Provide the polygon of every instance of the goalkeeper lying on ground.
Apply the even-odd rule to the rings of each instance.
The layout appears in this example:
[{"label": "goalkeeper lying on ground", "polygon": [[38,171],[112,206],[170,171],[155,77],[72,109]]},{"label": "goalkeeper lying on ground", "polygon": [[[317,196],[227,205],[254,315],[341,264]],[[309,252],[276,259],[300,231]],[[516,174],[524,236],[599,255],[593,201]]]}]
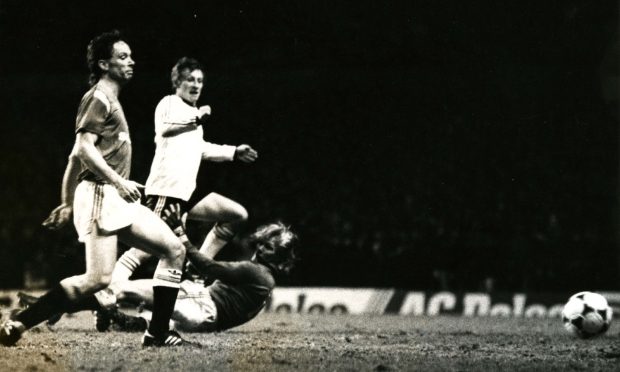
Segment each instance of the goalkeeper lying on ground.
[{"label": "goalkeeper lying on ground", "polygon": [[[295,249],[296,235],[280,222],[259,227],[249,238],[249,245],[256,252],[250,261],[222,262],[210,259],[200,252],[188,239],[181,221],[180,210],[173,204],[169,210],[164,211],[164,219],[171,227],[186,247],[187,257],[198,272],[214,281],[211,285],[205,287],[202,282],[189,280],[182,281],[172,317],[173,326],[178,330],[189,332],[209,332],[225,330],[242,324],[254,318],[262,309],[276,283],[275,276],[288,273],[295,261]],[[116,330],[137,331],[146,329],[150,316],[149,312],[141,313],[139,317],[130,316],[119,311],[115,305],[108,310],[97,312],[97,329],[104,332],[113,322]],[[141,305],[149,310],[153,302],[152,279],[142,279],[117,283],[115,292],[116,301]]]},{"label": "goalkeeper lying on ground", "polygon": [[[173,205],[171,209],[164,212],[164,219],[179,237],[187,249],[187,257],[200,274],[216,281],[206,287],[201,283],[188,280],[182,282],[172,318],[176,329],[191,332],[208,332],[224,330],[240,325],[254,318],[262,309],[276,283],[274,277],[287,272],[291,269],[295,259],[294,244],[297,236],[280,222],[259,227],[249,238],[250,248],[257,250],[251,261],[221,262],[210,259],[200,252],[188,239],[181,221],[180,211]],[[152,303],[152,286],[151,279],[129,281],[120,286],[121,290],[117,295],[117,300],[139,304],[143,303],[148,308]],[[124,323],[135,328],[136,320],[113,309],[108,315],[122,330]]]}]

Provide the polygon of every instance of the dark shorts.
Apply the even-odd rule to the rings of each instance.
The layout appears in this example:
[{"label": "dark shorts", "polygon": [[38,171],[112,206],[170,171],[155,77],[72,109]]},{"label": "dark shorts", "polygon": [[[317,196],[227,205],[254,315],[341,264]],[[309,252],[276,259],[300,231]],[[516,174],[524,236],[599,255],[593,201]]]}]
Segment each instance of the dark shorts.
[{"label": "dark shorts", "polygon": [[169,208],[171,205],[176,204],[180,209],[182,215],[189,211],[188,204],[186,201],[177,198],[171,197],[162,196],[154,195],[147,195],[146,197],[145,206],[152,210],[155,214],[161,218],[164,210]]}]

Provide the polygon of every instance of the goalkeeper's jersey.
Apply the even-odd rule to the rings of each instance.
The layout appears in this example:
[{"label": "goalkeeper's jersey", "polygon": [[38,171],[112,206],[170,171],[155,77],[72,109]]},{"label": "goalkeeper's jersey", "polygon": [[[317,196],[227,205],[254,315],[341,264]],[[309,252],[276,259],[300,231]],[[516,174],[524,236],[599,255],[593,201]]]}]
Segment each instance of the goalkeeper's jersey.
[{"label": "goalkeeper's jersey", "polygon": [[247,269],[255,271],[257,279],[250,283],[234,284],[227,284],[218,279],[209,287],[211,296],[217,307],[217,330],[223,330],[231,328],[247,322],[255,317],[263,308],[275,285],[275,281],[267,269],[260,265],[248,262]]}]

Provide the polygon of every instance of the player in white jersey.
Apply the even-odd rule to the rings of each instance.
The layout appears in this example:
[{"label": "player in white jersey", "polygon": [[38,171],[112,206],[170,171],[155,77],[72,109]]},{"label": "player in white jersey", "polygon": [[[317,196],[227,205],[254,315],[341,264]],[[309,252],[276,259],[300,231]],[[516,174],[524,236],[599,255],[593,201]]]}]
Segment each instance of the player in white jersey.
[{"label": "player in white jersey", "polygon": [[[214,192],[210,193],[192,207],[187,204],[196,186],[196,180],[201,161],[230,161],[237,160],[247,163],[254,162],[259,154],[247,144],[236,146],[214,144],[205,141],[203,127],[212,111],[209,106],[198,107],[197,103],[202,91],[204,76],[201,65],[195,59],[182,57],[172,69],[171,78],[175,93],[164,97],[157,106],[155,112],[155,137],[156,149],[145,191],[147,196],[146,205],[161,217],[163,211],[174,205],[179,207],[186,219],[215,222],[200,248],[200,252],[212,259],[232,238],[238,224],[246,220],[248,215],[244,207],[232,200]],[[148,253],[132,248],[123,254],[117,262],[109,289],[113,293],[117,293],[119,284],[129,279],[136,268],[149,257]],[[104,315],[98,314],[97,329],[105,329],[108,322]]]}]

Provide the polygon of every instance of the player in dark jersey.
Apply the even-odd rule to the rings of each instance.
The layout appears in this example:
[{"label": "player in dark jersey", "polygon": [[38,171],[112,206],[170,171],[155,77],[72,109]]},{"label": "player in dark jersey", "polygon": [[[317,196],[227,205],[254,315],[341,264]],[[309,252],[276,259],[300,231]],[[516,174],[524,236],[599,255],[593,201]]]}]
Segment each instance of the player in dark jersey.
[{"label": "player in dark jersey", "polygon": [[[173,204],[170,209],[164,211],[164,218],[185,245],[188,258],[200,273],[207,277],[216,280],[210,285],[205,287],[203,283],[183,280],[172,318],[176,329],[191,332],[208,332],[225,330],[242,324],[254,318],[262,309],[276,283],[275,277],[289,272],[296,260],[295,251],[296,235],[287,227],[281,223],[273,223],[258,228],[248,239],[250,248],[255,250],[255,256],[249,261],[229,262],[215,261],[199,251],[188,239],[181,221],[180,209]],[[118,294],[118,300],[138,304],[145,304],[148,309],[152,304],[152,292],[150,288],[149,280],[126,281]],[[140,330],[146,328],[148,322],[145,318],[129,316],[113,309],[109,315],[113,322],[122,330]]]},{"label": "player in dark jersey", "polygon": [[73,214],[79,240],[85,244],[86,254],[86,272],[63,280],[27,308],[5,322],[0,330],[0,344],[11,347],[20,339],[24,331],[59,313],[101,309],[103,305],[116,301],[105,298],[105,292],[96,292],[108,286],[116,260],[118,241],[150,251],[161,258],[155,273],[153,285],[154,309],[152,321],[142,340],[144,346],[173,346],[181,344],[182,340],[178,333],[169,330],[169,322],[180,286],[181,271],[185,255],[184,246],[163,221],[150,210],[139,203],[140,197],[139,184],[129,179],[131,160],[131,143],[127,122],[117,96],[123,86],[132,79],[134,64],[130,48],[117,31],[100,34],[90,42],[87,51],[87,60],[91,74],[91,88],[81,99],[76,121],[76,141],[63,180],[62,194],[63,202],[50,216],[51,221]]}]

